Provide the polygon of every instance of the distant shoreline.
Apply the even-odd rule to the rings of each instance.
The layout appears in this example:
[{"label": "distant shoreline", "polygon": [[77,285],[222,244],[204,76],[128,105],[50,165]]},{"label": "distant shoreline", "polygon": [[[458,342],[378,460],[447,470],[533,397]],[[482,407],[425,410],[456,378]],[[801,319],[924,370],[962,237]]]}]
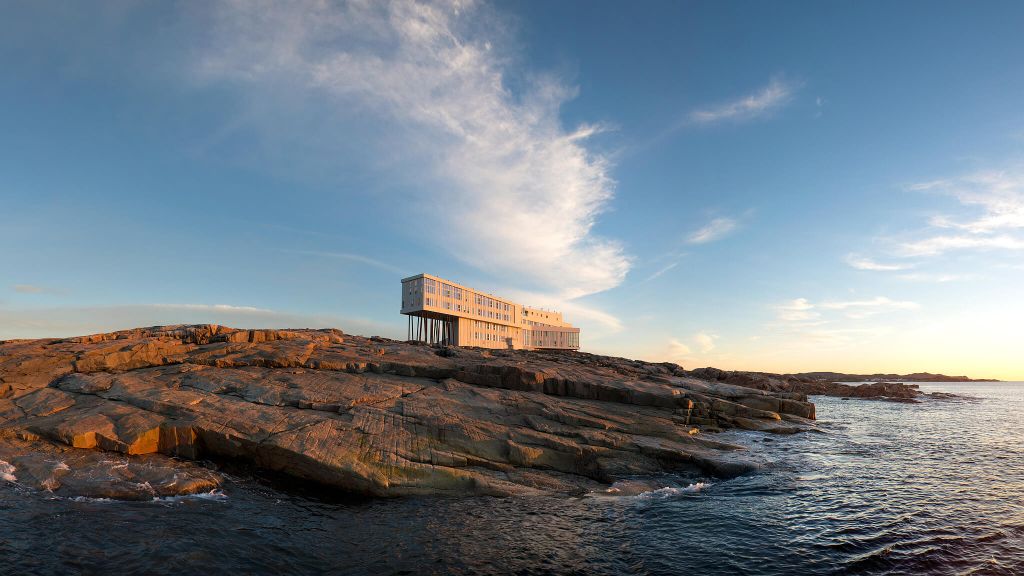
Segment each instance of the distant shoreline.
[{"label": "distant shoreline", "polygon": [[868,383],[877,381],[910,382],[918,383],[923,382],[958,382],[962,383],[977,382],[1002,382],[1002,380],[986,378],[970,378],[966,376],[948,376],[943,374],[921,373],[903,374],[853,374],[830,372],[807,372],[803,373],[788,374],[788,376],[804,379],[821,380],[828,380],[836,382]]}]

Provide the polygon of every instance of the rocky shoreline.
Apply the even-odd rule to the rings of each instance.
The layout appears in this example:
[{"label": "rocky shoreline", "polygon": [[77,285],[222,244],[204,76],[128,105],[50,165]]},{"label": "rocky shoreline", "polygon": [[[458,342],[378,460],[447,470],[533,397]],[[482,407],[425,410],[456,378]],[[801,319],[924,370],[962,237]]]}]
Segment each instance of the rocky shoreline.
[{"label": "rocky shoreline", "polygon": [[[939,399],[953,397],[954,395],[939,392],[925,393],[920,390],[918,384],[912,383],[885,381],[868,382],[855,385],[818,376],[823,373],[784,375],[758,372],[726,371],[713,368],[702,368],[687,372],[694,377],[716,382],[721,382],[768,391],[798,393],[808,396],[820,395],[850,398],[914,403],[923,397]],[[968,380],[955,381],[988,382],[992,380]]]},{"label": "rocky shoreline", "polygon": [[[419,344],[348,335],[336,330],[238,330],[212,324],[144,328],[76,338],[0,341],[0,465],[4,480],[62,495],[138,499],[211,491],[223,481],[216,471],[193,462],[237,461],[342,491],[373,496],[572,493],[604,489],[617,480],[671,472],[730,477],[756,468],[743,448],[715,440],[712,432],[733,428],[788,434],[814,428],[815,410],[806,395],[839,391],[799,384],[792,377],[705,369],[687,371],[672,363],[653,363],[572,352],[535,352],[431,347]],[[906,386],[884,389],[885,395],[912,394]]]}]

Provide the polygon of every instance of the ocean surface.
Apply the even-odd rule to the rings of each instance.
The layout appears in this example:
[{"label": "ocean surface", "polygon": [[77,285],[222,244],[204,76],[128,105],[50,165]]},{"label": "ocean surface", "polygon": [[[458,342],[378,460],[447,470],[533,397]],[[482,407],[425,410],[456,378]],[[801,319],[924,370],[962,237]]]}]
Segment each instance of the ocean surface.
[{"label": "ocean surface", "polygon": [[0,479],[0,574],[110,573],[125,574],[413,574],[531,574],[554,573],[625,574],[1024,574],[1024,383],[922,384],[922,390],[953,392],[964,398],[909,404],[815,397],[821,432],[779,437],[751,432],[727,432],[719,438],[748,446],[763,464],[760,472],[734,479],[671,477],[621,484],[610,492],[580,497],[359,500],[336,499],[300,486],[282,490],[279,482],[237,472],[221,493],[142,503],[56,499],[46,493],[25,490]]}]

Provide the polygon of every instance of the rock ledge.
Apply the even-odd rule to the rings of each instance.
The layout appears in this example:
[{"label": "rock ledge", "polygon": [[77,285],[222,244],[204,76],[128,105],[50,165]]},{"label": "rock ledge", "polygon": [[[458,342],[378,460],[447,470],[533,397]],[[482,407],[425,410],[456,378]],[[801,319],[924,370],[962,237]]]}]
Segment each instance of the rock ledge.
[{"label": "rock ledge", "polygon": [[[572,352],[489,351],[480,349],[439,349],[413,343],[346,335],[337,330],[240,330],[214,325],[143,328],[75,338],[0,342],[0,459],[17,470],[11,475],[28,479],[32,458],[88,467],[90,458],[106,453],[136,467],[124,481],[158,486],[156,495],[208,491],[220,482],[215,473],[179,460],[241,459],[259,467],[356,493],[380,496],[423,494],[527,494],[601,489],[618,479],[683,470],[705,475],[730,476],[747,472],[754,466],[739,447],[717,442],[709,432],[732,427],[788,434],[813,427],[814,408],[803,393],[743,386],[685,371],[675,364],[658,364]],[[48,474],[32,472],[36,488],[51,489],[64,477],[73,490],[73,476]]]}]

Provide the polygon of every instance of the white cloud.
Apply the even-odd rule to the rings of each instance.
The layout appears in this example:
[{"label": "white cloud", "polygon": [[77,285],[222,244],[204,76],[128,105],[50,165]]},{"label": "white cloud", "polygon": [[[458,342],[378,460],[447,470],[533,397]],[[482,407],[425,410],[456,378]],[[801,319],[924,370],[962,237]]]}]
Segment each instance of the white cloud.
[{"label": "white cloud", "polygon": [[868,258],[850,254],[846,260],[847,264],[856,269],[872,271],[897,271],[907,269],[911,267],[909,264],[884,264]]},{"label": "white cloud", "polygon": [[469,264],[507,280],[520,280],[573,298],[620,285],[632,264],[620,242],[596,236],[592,228],[614,195],[609,161],[586,148],[587,139],[600,130],[595,126],[564,129],[559,116],[560,106],[574,95],[574,89],[551,77],[534,80],[520,93],[509,88],[513,55],[501,51],[503,30],[476,3],[453,0],[428,3],[396,0],[387,2],[322,3],[237,2],[224,5],[199,71],[208,80],[235,80],[272,92],[283,87],[329,97],[339,114],[374,115],[387,125],[381,132],[393,133],[430,166],[419,180],[420,205],[438,233],[432,241]]},{"label": "white cloud", "polygon": [[980,236],[958,235],[935,236],[916,241],[906,242],[901,245],[901,252],[907,256],[931,256],[940,255],[951,250],[974,249],[991,249],[1024,250],[1024,238],[1004,234],[996,236]]},{"label": "white cloud", "polygon": [[545,293],[529,292],[514,289],[506,291],[501,295],[531,306],[555,310],[562,312],[565,318],[572,323],[586,329],[588,341],[601,338],[608,335],[620,332],[624,329],[621,319],[614,315],[579,301]]},{"label": "white cloud", "polygon": [[720,239],[736,229],[738,223],[734,219],[722,217],[711,220],[708,224],[689,235],[687,241],[691,244],[699,244],[708,243]]},{"label": "white cloud", "polygon": [[680,359],[689,355],[692,353],[692,348],[676,339],[670,339],[669,348],[669,357],[675,359]]},{"label": "white cloud", "polygon": [[691,112],[688,117],[692,122],[706,124],[724,121],[736,121],[749,120],[770,114],[790,101],[800,85],[788,83],[776,78],[771,80],[767,86],[754,93],[735,100]]},{"label": "white cloud", "polygon": [[715,350],[718,336],[701,331],[685,339],[670,338],[666,347],[652,358],[667,358],[672,361],[690,363],[703,363],[715,360],[720,361],[728,358],[729,354],[715,354],[711,356],[706,356]]},{"label": "white cloud", "polygon": [[17,284],[13,286],[14,292],[25,294],[35,294],[42,293],[46,290],[40,286],[25,284]]},{"label": "white cloud", "polygon": [[890,309],[899,310],[916,309],[920,307],[918,303],[907,301],[896,301],[886,297],[879,296],[872,299],[866,300],[838,301],[826,302],[819,304],[820,308],[832,310],[844,310],[853,308],[870,309]]},{"label": "white cloud", "polygon": [[1024,250],[1024,237],[1020,232],[1024,227],[1024,170],[1010,171],[983,171],[955,179],[938,180],[910,185],[909,190],[943,193],[955,197],[963,206],[977,210],[973,217],[955,217],[945,214],[932,217],[928,223],[935,229],[956,231],[952,233],[941,233],[901,243],[899,250],[904,256],[937,256],[953,250],[985,249]]},{"label": "white cloud", "polygon": [[821,315],[814,309],[814,305],[804,298],[798,298],[776,307],[776,311],[779,319],[784,322],[808,322],[816,319]]},{"label": "white cloud", "polygon": [[882,314],[919,309],[917,302],[899,301],[880,296],[870,299],[813,303],[805,298],[798,298],[774,307],[778,320],[777,324],[767,326],[776,332],[781,347],[788,339],[802,347],[807,346],[837,349],[891,332],[893,328],[868,320]]},{"label": "white cloud", "polygon": [[715,340],[719,337],[716,335],[711,335],[704,332],[699,332],[693,336],[693,340],[697,345],[699,349],[702,353],[707,353],[713,351],[716,346]]},{"label": "white cloud", "polygon": [[907,301],[898,301],[885,297],[880,296],[865,300],[833,301],[814,303],[805,298],[798,298],[774,307],[777,318],[785,327],[806,329],[834,323],[837,319],[837,313],[841,313],[848,319],[858,320],[886,312],[910,310],[914,310],[920,307],[918,303]]},{"label": "white cloud", "polygon": [[909,281],[920,282],[943,283],[966,280],[972,278],[972,275],[956,274],[944,274],[922,273],[912,273],[910,274],[902,274],[898,276],[899,279]]}]

